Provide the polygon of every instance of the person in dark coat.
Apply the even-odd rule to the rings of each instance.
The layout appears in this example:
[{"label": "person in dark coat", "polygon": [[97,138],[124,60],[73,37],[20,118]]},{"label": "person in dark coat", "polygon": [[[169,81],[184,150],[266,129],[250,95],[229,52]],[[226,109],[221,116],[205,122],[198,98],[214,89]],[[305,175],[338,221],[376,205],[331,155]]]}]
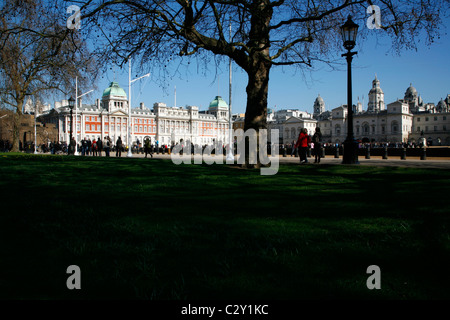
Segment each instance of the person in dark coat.
[{"label": "person in dark coat", "polygon": [[121,157],[122,147],[123,149],[123,143],[121,138],[120,135],[116,142],[116,157]]},{"label": "person in dark coat", "polygon": [[69,156],[71,154],[73,155],[75,151],[76,146],[76,142],[74,137],[72,137],[72,138],[69,145],[68,152]]},{"label": "person in dark coat", "polygon": [[319,127],[316,127],[315,132],[312,138],[312,143],[313,141],[314,145],[315,163],[320,163],[320,160],[322,152],[322,135]]},{"label": "person in dark coat", "polygon": [[101,156],[102,154],[101,155],[103,148],[103,143],[100,137],[98,137],[97,141],[98,155]]},{"label": "person in dark coat", "polygon": [[153,155],[151,151],[151,142],[150,138],[146,138],[144,142],[144,146],[145,158],[147,158],[147,156],[149,153],[152,158],[153,156]]}]

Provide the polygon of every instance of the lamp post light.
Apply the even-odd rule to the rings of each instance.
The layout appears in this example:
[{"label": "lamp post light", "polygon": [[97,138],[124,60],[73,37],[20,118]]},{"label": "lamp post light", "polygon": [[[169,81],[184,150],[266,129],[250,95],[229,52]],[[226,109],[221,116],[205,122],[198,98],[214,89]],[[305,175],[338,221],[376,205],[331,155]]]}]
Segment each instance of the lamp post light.
[{"label": "lamp post light", "polygon": [[[68,100],[70,111],[70,117],[71,121],[70,130],[70,138],[68,146],[68,152],[70,155],[70,145],[72,141],[73,127],[73,110],[75,102],[75,98],[74,100],[72,96],[68,99]],[[75,147],[76,149],[76,146]]]},{"label": "lamp post light", "polygon": [[348,19],[342,27],[341,25],[341,32],[343,39],[344,44],[344,48],[349,51],[341,56],[346,58],[348,66],[347,75],[348,80],[347,87],[347,105],[348,113],[347,115],[348,127],[346,140],[344,142],[344,147],[343,164],[359,164],[358,157],[358,142],[354,139],[353,122],[352,90],[351,66],[352,58],[358,52],[350,52],[355,46],[356,42],[356,38],[359,26],[352,21],[350,16],[348,16]]}]

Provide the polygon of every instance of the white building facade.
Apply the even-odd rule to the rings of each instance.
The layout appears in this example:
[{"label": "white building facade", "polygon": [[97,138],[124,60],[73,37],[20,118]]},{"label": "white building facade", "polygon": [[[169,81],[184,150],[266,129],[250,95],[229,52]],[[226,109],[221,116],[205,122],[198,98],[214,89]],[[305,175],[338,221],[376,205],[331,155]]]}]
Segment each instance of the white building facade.
[{"label": "white building facade", "polygon": [[[363,105],[359,102],[353,106],[353,118],[354,138],[363,143],[420,143],[420,140],[425,139],[429,145],[450,145],[450,95],[440,101],[436,106],[432,103],[424,103],[417,91],[411,84],[405,92],[404,98],[386,105],[384,99],[384,93],[381,88],[379,79],[375,77],[368,95],[369,99],[367,110],[363,110]],[[347,136],[347,106],[343,105],[329,111],[325,111],[325,103],[320,94],[316,99],[313,106],[313,115],[296,110],[283,110],[276,112],[268,126],[271,129],[278,129],[280,133],[280,143],[289,144],[296,140],[301,128],[306,128],[309,134],[313,134],[316,126],[320,128],[325,143],[336,144],[342,144]]]},{"label": "white building facade", "polygon": [[[153,105],[153,109],[149,109],[141,102],[139,107],[131,109],[131,128],[129,124],[129,110],[127,96],[124,90],[116,82],[112,82],[108,88],[104,90],[102,99],[97,99],[95,105],[79,104],[78,109],[74,108],[72,116],[74,120],[73,134],[79,143],[83,138],[92,139],[110,137],[115,142],[120,136],[126,146],[141,145],[146,137],[150,138],[153,145],[165,145],[169,146],[184,141],[190,141],[194,144],[203,145],[227,141],[229,122],[229,110],[227,104],[219,95],[211,102],[207,111],[199,111],[198,106],[178,107],[169,107],[165,104],[160,102]],[[70,111],[67,100],[55,103],[55,107],[40,118],[45,122],[56,123],[58,130],[59,141],[68,142],[70,138],[71,122]],[[131,130],[131,140],[128,142],[129,130]]]}]

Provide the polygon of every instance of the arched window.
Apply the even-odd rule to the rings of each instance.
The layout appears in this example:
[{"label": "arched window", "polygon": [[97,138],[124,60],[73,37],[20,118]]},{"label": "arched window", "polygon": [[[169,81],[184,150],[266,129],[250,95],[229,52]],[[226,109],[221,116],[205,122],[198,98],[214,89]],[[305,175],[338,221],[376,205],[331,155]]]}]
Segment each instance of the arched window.
[{"label": "arched window", "polygon": [[297,138],[296,132],[295,128],[292,128],[291,131],[291,138],[293,139]]},{"label": "arched window", "polygon": [[368,123],[364,123],[363,122],[362,127],[363,134],[368,135],[370,132],[369,124]]},{"label": "arched window", "polygon": [[336,124],[335,127],[335,133],[338,137],[341,133],[341,129],[339,124]]},{"label": "arched window", "polygon": [[397,133],[399,128],[398,123],[397,121],[392,121],[391,124],[391,129],[392,133]]}]

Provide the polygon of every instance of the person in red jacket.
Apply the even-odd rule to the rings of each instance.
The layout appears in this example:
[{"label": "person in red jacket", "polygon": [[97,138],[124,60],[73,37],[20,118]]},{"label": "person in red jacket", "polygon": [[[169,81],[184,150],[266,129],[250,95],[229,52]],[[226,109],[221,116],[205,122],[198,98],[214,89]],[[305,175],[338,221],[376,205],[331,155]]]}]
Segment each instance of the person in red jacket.
[{"label": "person in red jacket", "polygon": [[300,132],[299,136],[295,145],[295,148],[299,148],[300,162],[301,163],[308,163],[307,156],[307,150],[310,142],[310,138],[307,132],[307,129],[303,128],[302,128]]}]

